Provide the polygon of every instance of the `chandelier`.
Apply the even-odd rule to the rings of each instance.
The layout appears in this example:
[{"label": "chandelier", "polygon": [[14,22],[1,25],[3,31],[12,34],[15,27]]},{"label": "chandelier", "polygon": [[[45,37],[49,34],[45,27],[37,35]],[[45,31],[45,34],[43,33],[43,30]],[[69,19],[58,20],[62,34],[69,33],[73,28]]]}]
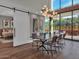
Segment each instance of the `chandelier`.
[{"label": "chandelier", "polygon": [[53,18],[56,14],[57,16],[57,12],[53,11],[55,10],[49,9],[45,4],[44,6],[41,10],[41,14],[44,16],[50,17]]}]

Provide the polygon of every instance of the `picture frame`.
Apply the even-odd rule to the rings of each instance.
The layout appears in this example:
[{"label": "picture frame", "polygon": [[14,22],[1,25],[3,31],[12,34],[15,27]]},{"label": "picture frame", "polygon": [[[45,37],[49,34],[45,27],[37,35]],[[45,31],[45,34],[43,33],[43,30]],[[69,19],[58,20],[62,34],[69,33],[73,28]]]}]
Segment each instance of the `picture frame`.
[{"label": "picture frame", "polygon": [[3,20],[3,27],[5,28],[9,28],[10,26],[9,20]]}]

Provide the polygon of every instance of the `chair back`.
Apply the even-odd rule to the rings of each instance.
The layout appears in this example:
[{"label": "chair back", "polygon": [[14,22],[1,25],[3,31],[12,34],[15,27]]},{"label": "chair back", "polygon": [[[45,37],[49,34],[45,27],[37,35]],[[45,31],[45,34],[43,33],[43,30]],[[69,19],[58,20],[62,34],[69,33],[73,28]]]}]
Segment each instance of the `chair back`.
[{"label": "chair back", "polygon": [[37,34],[36,33],[32,33],[32,39],[36,39],[37,38]]},{"label": "chair back", "polygon": [[52,43],[57,41],[58,36],[57,38],[57,36],[53,36],[52,41]]},{"label": "chair back", "polygon": [[63,40],[65,38],[66,34],[65,32],[63,35]]},{"label": "chair back", "polygon": [[62,35],[61,33],[58,37],[58,41],[61,40],[62,40]]}]

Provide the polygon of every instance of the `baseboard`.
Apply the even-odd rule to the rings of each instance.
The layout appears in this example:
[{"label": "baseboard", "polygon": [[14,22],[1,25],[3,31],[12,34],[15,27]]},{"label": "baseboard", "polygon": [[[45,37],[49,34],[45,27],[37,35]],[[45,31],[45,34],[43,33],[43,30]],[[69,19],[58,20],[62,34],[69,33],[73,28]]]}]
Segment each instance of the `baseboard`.
[{"label": "baseboard", "polygon": [[29,40],[29,41],[23,44],[15,45],[13,43],[13,47],[17,47],[20,46],[31,43],[33,42],[33,40]]}]

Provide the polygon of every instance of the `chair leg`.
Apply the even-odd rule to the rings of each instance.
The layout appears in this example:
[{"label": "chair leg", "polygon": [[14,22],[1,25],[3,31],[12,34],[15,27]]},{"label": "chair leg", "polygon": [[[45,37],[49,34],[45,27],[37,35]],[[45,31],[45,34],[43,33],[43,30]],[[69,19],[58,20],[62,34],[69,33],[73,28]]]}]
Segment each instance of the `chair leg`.
[{"label": "chair leg", "polygon": [[32,48],[33,46],[33,41],[32,43]]},{"label": "chair leg", "polygon": [[48,50],[45,48],[45,46],[42,47],[47,51],[47,54],[49,54]]},{"label": "chair leg", "polygon": [[50,48],[51,54],[53,57],[53,50],[51,45]]},{"label": "chair leg", "polygon": [[38,41],[37,44],[37,50],[39,50],[38,47]]}]

